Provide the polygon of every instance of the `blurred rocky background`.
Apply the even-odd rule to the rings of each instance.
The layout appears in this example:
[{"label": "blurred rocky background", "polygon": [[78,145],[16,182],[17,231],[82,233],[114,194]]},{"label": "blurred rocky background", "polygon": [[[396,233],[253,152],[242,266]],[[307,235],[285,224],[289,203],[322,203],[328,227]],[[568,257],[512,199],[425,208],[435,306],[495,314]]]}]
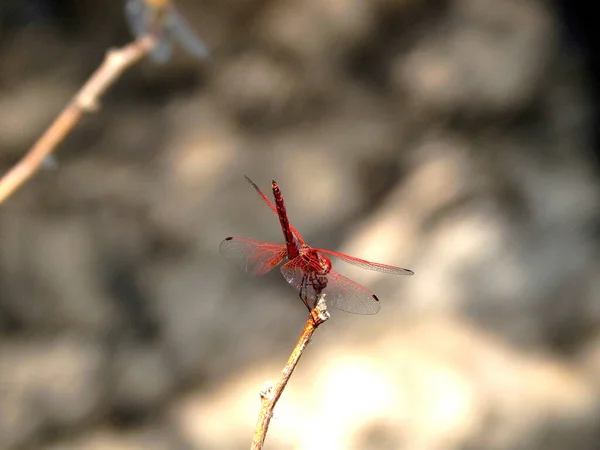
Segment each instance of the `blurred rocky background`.
[{"label": "blurred rocky background", "polygon": [[[0,448],[68,450],[248,449],[264,381],[276,379],[306,320],[305,308],[277,271],[260,280],[241,275],[218,254],[219,241],[231,234],[281,242],[277,220],[242,178],[245,173],[266,190],[272,177],[281,184],[291,218],[309,244],[415,270],[415,277],[394,277],[336,264],[337,269],[378,293],[383,307],[376,316],[355,316],[338,311],[317,333],[275,412],[266,449],[548,450],[600,449],[600,308],[598,116],[598,53],[592,4],[533,0],[243,0],[180,0],[179,9],[212,49],[211,59],[200,63],[179,49],[167,65],[144,62],[129,70],[104,99],[101,111],[86,118],[56,153],[57,166],[45,169],[0,207]],[[4,0],[0,6],[0,172],[4,173],[21,157],[100,62],[108,48],[129,42],[121,1]]]}]

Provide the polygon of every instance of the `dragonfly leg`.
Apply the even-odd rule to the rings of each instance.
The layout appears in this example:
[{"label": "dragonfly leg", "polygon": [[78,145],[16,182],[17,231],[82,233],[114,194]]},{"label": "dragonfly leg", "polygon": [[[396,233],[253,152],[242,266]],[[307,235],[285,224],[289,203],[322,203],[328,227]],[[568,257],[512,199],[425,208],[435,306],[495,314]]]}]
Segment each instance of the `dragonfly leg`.
[{"label": "dragonfly leg", "polygon": [[308,279],[307,275],[304,275],[304,276],[301,283],[301,287],[299,291],[299,294],[300,298],[310,312],[312,309],[310,305],[308,303]]},{"label": "dragonfly leg", "polygon": [[319,296],[324,290],[327,286],[328,280],[326,275],[318,274],[319,273],[311,273],[310,281],[311,287],[315,292],[316,296]]},{"label": "dragonfly leg", "polygon": [[[313,272],[304,275],[301,285],[300,296],[304,303],[311,312],[315,307],[320,295],[322,294],[327,285],[328,280],[326,275],[319,274],[315,272]],[[309,305],[309,297],[311,297],[312,305]]]}]

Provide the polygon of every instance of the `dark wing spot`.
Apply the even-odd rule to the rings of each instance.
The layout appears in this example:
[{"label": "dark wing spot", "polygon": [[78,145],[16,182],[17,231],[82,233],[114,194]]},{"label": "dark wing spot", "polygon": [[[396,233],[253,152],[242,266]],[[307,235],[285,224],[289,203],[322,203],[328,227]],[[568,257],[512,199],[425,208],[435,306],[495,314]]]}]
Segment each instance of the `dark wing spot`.
[{"label": "dark wing spot", "polygon": [[378,303],[379,301],[378,297],[374,294],[373,293],[373,297]]}]

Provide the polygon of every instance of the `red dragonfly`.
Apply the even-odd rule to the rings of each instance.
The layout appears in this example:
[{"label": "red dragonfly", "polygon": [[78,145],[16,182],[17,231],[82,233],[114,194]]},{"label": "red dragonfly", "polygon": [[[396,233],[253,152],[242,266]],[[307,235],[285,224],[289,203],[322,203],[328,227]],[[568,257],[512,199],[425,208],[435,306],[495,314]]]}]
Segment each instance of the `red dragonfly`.
[{"label": "red dragonfly", "polygon": [[326,304],[351,313],[360,314],[375,314],[380,310],[379,298],[366,288],[332,269],[331,261],[326,255],[334,256],[348,263],[367,269],[397,275],[411,275],[415,273],[408,269],[368,261],[334,251],[309,247],[298,232],[289,222],[281,191],[276,181],[271,181],[275,204],[271,202],[255,183],[246,177],[249,183],[269,207],[278,215],[286,244],[269,243],[242,237],[229,237],[222,241],[219,248],[222,255],[230,262],[244,272],[259,276],[263,275],[287,259],[281,270],[284,277],[290,285],[299,291],[300,297],[310,311],[315,305],[320,294],[325,294]]},{"label": "red dragonfly", "polygon": [[164,63],[169,59],[172,51],[172,42],[175,40],[190,53],[200,59],[208,57],[208,51],[205,45],[196,35],[182,15],[176,9],[172,0],[125,0],[125,7],[126,19],[130,29],[137,39],[149,34],[155,34],[158,39],[158,44],[149,55],[156,63]]}]

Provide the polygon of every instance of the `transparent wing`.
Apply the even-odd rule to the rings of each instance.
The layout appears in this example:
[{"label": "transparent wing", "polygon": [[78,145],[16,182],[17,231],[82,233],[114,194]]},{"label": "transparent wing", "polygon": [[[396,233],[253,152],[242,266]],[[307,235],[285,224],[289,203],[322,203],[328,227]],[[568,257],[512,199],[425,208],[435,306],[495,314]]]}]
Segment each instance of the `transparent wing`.
[{"label": "transparent wing", "polygon": [[286,255],[286,250],[285,246],[281,244],[269,243],[242,237],[229,237],[222,241],[219,247],[220,252],[226,260],[238,268],[240,271],[249,273],[253,275],[260,276],[265,274],[282,262]]},{"label": "transparent wing", "polygon": [[327,304],[344,311],[356,314],[369,315],[376,314],[380,309],[380,305],[378,297],[366,288],[350,279],[333,270],[331,270],[327,276],[328,280],[327,286],[325,290],[326,295],[325,300]]},{"label": "transparent wing", "polygon": [[169,12],[169,24],[174,38],[178,41],[180,45],[190,53],[199,59],[204,59],[208,57],[209,53],[207,48],[203,41],[196,34],[189,25],[187,20],[177,11],[172,7]]},{"label": "transparent wing", "polygon": [[314,249],[320,253],[328,254],[340,259],[347,263],[369,270],[398,275],[413,275],[414,273],[412,270],[384,264],[369,261],[354,257],[341,253],[329,250],[319,249]]},{"label": "transparent wing", "polygon": [[172,52],[172,40],[169,35],[170,34],[169,30],[163,30],[162,34],[156,45],[149,55],[152,60],[157,63],[161,64],[166,63],[170,59]]},{"label": "transparent wing", "polygon": [[142,0],[126,0],[125,5],[125,18],[130,30],[135,37],[136,38],[140,38],[147,34],[149,30],[147,19],[148,8]]},{"label": "transparent wing", "polygon": [[[159,6],[154,6],[143,0],[126,0],[125,5],[125,13],[126,21],[133,35],[138,39],[152,33],[156,34],[158,41],[156,46],[150,53],[150,58],[155,62],[160,63],[164,63],[169,60],[172,52],[172,31],[165,25],[163,12],[159,14],[158,10]],[[163,4],[159,8],[167,8]],[[166,14],[173,14],[172,10]]]},{"label": "transparent wing", "polygon": [[302,262],[299,257],[281,266],[281,272],[288,283],[297,290],[310,307],[314,307],[320,292],[325,293],[325,301],[327,305],[351,313],[365,315],[376,314],[380,308],[379,299],[366,288],[333,270],[326,275],[320,275]]}]

